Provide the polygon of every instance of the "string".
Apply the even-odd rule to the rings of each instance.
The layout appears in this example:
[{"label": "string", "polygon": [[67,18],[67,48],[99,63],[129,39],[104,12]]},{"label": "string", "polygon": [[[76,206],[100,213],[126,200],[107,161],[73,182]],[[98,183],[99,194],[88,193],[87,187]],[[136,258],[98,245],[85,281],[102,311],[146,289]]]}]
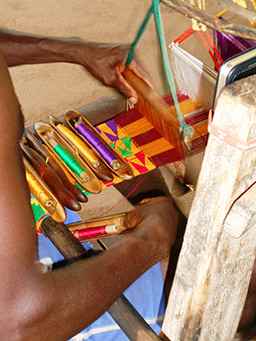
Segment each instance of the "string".
[{"label": "string", "polygon": [[67,127],[62,124],[59,123],[57,126],[58,130],[65,136],[66,136],[68,140],[72,141],[75,146],[76,144],[76,148],[78,152],[80,148],[81,151],[83,151],[83,156],[93,165],[97,166],[99,165],[99,161],[96,155],[91,148],[90,148],[71,130]]},{"label": "string", "polygon": [[167,47],[166,45],[164,29],[160,9],[160,0],[152,0],[152,3],[138,31],[134,40],[131,45],[125,65],[128,66],[130,65],[135,55],[135,51],[140,39],[145,31],[150,18],[153,13],[154,16],[156,29],[160,46],[164,69],[169,89],[172,96],[178,120],[180,125],[180,129],[183,135],[185,143],[189,142],[193,135],[193,128],[185,122],[184,114],[181,111],[179,102],[177,96],[177,92],[173,74],[170,66]]},{"label": "string", "polygon": [[135,56],[135,52],[138,44],[142,36],[145,31],[150,19],[152,14],[153,14],[153,3],[152,3],[144,18],[142,23],[135,37],[135,38],[130,47],[125,65],[127,67],[130,65],[133,60]]},{"label": "string", "polygon": [[[174,39],[173,43],[177,44],[181,44],[195,33],[196,33],[198,37],[201,41],[203,45],[207,50],[214,63],[216,70],[219,70],[223,63],[223,60],[219,51],[216,45],[208,32],[202,32],[197,30],[195,31],[192,26],[180,34],[177,38]],[[244,48],[243,44],[238,41],[230,35],[225,35],[230,41],[238,47],[238,45],[244,50]],[[172,44],[168,46],[171,48]],[[236,44],[236,40],[237,41],[238,44]]]},{"label": "string", "polygon": [[174,44],[181,44],[186,40],[192,36],[195,32],[193,28],[191,27],[193,26],[191,26],[176,38],[173,41]]},{"label": "string", "polygon": [[223,32],[221,34],[228,40],[237,48],[242,51],[246,51],[247,49],[247,47],[240,41],[235,37],[233,35],[227,34]]},{"label": "string", "polygon": [[80,191],[83,195],[88,196],[91,194],[91,193],[87,191],[78,183],[77,183],[73,186]]},{"label": "string", "polygon": [[87,240],[106,235],[106,234],[110,234],[112,233],[107,233],[106,228],[106,226],[96,226],[98,227],[86,228],[82,230],[75,230],[73,233],[76,238],[82,240]]},{"label": "string", "polygon": [[185,122],[184,115],[181,110],[177,95],[176,85],[175,83],[173,74],[170,66],[168,52],[166,43],[165,39],[165,35],[163,23],[160,10],[160,0],[153,0],[154,12],[154,16],[156,28],[158,35],[159,42],[162,56],[164,70],[168,86],[172,96],[177,115],[178,120],[180,125],[181,132],[183,133],[184,141],[186,142],[190,141],[193,134],[193,128]]},{"label": "string", "polygon": [[214,43],[214,42],[209,33],[207,32],[196,31],[197,36],[199,37],[203,45],[208,51],[208,52],[214,63],[216,70],[219,71],[223,63],[223,60],[217,48]]}]

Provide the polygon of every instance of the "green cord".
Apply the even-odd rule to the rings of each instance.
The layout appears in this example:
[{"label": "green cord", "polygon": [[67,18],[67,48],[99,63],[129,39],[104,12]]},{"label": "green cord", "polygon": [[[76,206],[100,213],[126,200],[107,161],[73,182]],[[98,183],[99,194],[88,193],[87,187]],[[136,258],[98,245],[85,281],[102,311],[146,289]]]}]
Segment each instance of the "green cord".
[{"label": "green cord", "polygon": [[70,153],[64,148],[59,144],[58,144],[53,147],[54,150],[68,167],[77,175],[80,177],[82,174],[86,173],[86,171],[74,158],[71,153]]},{"label": "green cord", "polygon": [[130,47],[125,65],[126,65],[126,67],[130,65],[135,56],[135,51],[140,39],[145,31],[145,30],[153,12],[153,3],[152,3],[141,25],[135,37],[135,38]]},{"label": "green cord", "polygon": [[177,96],[177,91],[175,82],[173,74],[170,65],[167,47],[165,37],[164,27],[161,15],[160,8],[160,0],[153,0],[154,15],[155,23],[159,41],[162,57],[165,74],[168,86],[172,96],[177,115],[178,120],[180,125],[180,128],[185,138],[190,138],[193,134],[193,128],[185,122],[184,115],[181,110],[179,102]]},{"label": "green cord", "polygon": [[180,129],[183,135],[185,142],[189,141],[193,135],[193,128],[185,122],[184,115],[181,110],[179,102],[177,97],[177,93],[176,86],[173,74],[170,66],[168,52],[165,39],[165,34],[160,9],[160,0],[152,0],[152,3],[138,31],[134,40],[131,45],[127,58],[126,62],[126,66],[130,65],[135,56],[135,51],[138,44],[145,30],[150,19],[152,14],[154,14],[155,24],[158,36],[161,52],[163,64],[164,69],[168,86],[172,96],[177,115],[178,120],[180,125]]}]

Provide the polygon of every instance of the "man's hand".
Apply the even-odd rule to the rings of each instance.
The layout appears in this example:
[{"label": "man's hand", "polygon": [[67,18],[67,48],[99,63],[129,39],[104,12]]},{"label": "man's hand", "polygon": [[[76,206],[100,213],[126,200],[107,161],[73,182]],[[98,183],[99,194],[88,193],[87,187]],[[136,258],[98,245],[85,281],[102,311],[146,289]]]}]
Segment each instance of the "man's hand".
[{"label": "man's hand", "polygon": [[[56,39],[41,37],[35,37],[30,35],[12,34],[9,32],[0,31],[0,51],[5,56],[8,66],[14,66],[28,64],[50,63],[63,62],[78,64],[84,67],[94,76],[104,84],[115,88],[129,99],[130,104],[135,104],[138,97],[135,90],[127,83],[122,74],[130,45],[118,45],[87,42],[77,39]],[[141,78],[145,80],[149,86],[151,86],[146,77],[142,67],[139,65],[138,60],[134,60],[129,67]]]},{"label": "man's hand", "polygon": [[[125,79],[122,74],[125,68],[125,62],[129,49],[129,45],[116,45],[110,44],[88,43],[81,43],[79,44],[74,44],[74,56],[75,62],[85,67],[92,75],[98,79],[105,85],[115,88],[125,96],[128,98],[131,104],[136,104],[138,97],[136,92],[128,83]],[[145,76],[145,73],[136,58],[129,66],[137,76],[143,79],[150,87],[151,85]]]},{"label": "man's hand", "polygon": [[151,242],[156,251],[156,256],[159,260],[169,256],[171,248],[176,240],[177,225],[178,219],[178,215],[177,211],[174,207],[173,203],[171,199],[166,197],[158,197],[160,198],[155,198],[145,203],[138,206],[137,209],[143,220],[137,228],[132,232],[137,238],[141,238],[146,242]]}]

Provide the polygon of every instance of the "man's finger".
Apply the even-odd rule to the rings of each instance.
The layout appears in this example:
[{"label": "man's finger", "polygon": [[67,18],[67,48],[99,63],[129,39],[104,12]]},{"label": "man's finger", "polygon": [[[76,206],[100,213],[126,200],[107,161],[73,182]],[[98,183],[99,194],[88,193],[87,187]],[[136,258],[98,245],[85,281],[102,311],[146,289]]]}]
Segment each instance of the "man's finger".
[{"label": "man's finger", "polygon": [[136,104],[138,100],[138,97],[136,92],[129,84],[125,79],[122,74],[121,72],[122,68],[119,66],[117,67],[116,68],[116,75],[117,77],[114,85],[120,92],[128,98],[131,103],[132,104]]},{"label": "man's finger", "polygon": [[150,88],[153,88],[153,86],[149,80],[149,76],[144,69],[137,61],[133,61],[129,66],[129,69],[133,71],[136,75],[138,77],[144,81]]},{"label": "man's finger", "polygon": [[[132,70],[136,75],[136,76],[142,80],[151,88],[153,88],[153,86],[151,82],[149,80],[150,76],[149,75],[145,70],[142,65],[136,57],[136,60],[133,60],[131,64],[128,67],[128,69]],[[126,68],[125,64],[121,64],[117,66],[121,74],[123,73]]]}]

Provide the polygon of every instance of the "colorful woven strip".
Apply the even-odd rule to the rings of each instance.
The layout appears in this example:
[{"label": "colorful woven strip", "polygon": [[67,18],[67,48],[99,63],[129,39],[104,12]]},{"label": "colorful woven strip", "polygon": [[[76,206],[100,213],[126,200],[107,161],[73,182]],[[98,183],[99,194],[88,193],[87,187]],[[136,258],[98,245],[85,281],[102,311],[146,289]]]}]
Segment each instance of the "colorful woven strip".
[{"label": "colorful woven strip", "polygon": [[[121,113],[111,120],[99,125],[97,128],[106,142],[127,160],[133,168],[135,175],[143,174],[165,164],[181,160],[182,156],[178,153],[177,149],[161,136],[149,121],[137,110],[133,109],[128,112]],[[194,136],[192,140],[192,152],[196,152],[205,145],[207,138],[207,125],[208,113],[203,110],[193,101],[183,94],[178,94],[179,103],[185,114],[185,118],[187,123],[192,125],[194,130]],[[174,110],[173,101],[169,95],[165,100]],[[116,184],[120,179],[115,179]]]},{"label": "colorful woven strip", "polygon": [[[134,109],[127,112],[123,112],[117,115],[115,118],[95,127],[107,143],[112,148],[128,162],[132,168],[135,176],[148,173],[152,170],[168,163],[176,163],[183,159],[176,148],[163,138],[148,120],[138,111]],[[203,149],[206,143],[208,134],[208,113],[201,108],[193,101],[183,94],[178,94],[178,99],[181,107],[185,114],[185,119],[187,123],[193,126],[194,134],[192,141],[192,153],[197,153]],[[31,202],[36,220],[46,213],[40,209],[40,206],[33,197]],[[169,95],[165,100],[170,106],[170,110],[175,110],[172,99]],[[121,182],[123,180],[115,176],[112,183],[105,183],[105,187]],[[79,190],[84,191],[79,184]],[[86,192],[87,197],[90,193]]]}]

